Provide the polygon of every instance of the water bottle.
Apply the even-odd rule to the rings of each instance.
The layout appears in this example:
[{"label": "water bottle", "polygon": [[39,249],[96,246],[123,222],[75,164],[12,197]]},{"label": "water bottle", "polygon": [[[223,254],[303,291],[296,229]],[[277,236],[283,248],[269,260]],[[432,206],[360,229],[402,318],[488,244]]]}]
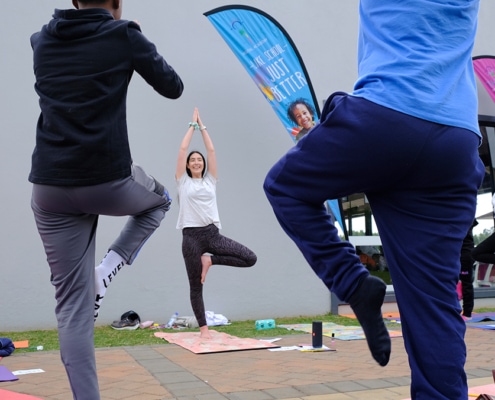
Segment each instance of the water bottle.
[{"label": "water bottle", "polygon": [[322,346],[322,321],[313,321],[312,326],[312,347],[315,348],[321,348]]},{"label": "water bottle", "polygon": [[168,322],[165,327],[168,328],[173,328],[175,322],[179,315],[178,312],[175,312],[171,317],[169,321]]}]

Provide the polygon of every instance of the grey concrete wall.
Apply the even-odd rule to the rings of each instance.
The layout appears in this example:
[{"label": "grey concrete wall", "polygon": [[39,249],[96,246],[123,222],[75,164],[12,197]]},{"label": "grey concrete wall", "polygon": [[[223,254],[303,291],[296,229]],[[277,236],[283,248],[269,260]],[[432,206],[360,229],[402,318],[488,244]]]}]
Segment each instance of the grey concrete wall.
[{"label": "grey concrete wall", "polygon": [[[231,2],[207,0],[124,0],[123,18],[139,21],[144,32],[181,76],[185,84],[184,96],[174,102],[161,98],[136,74],[130,86],[128,101],[128,123],[134,159],[167,185],[175,197],[174,171],[177,150],[192,114],[193,107],[198,106],[217,148],[219,168],[218,199],[224,234],[246,244],[257,253],[259,261],[255,267],[245,270],[216,266],[211,269],[205,287],[206,308],[234,320],[268,318],[326,313],[330,310],[330,294],[313,273],[294,245],[281,230],[262,191],[262,183],[267,170],[293,143],[266,101],[203,13]],[[34,142],[35,126],[39,112],[35,93],[29,37],[50,19],[54,8],[71,8],[70,0],[28,0],[3,2],[2,7],[3,21],[0,25],[0,179],[2,183],[0,217],[0,252],[2,256],[0,280],[0,331],[55,328],[53,291],[49,280],[50,274],[30,209],[31,186],[27,180]],[[351,91],[356,74],[357,0],[265,1],[250,0],[243,3],[259,8],[273,16],[288,31],[302,55],[318,98],[322,100],[335,90]],[[181,254],[181,233],[175,229],[178,209],[175,204],[157,232],[148,242],[132,267],[126,266],[109,289],[97,324],[108,324],[130,308],[137,311],[143,319],[165,322],[174,311],[191,316],[186,275]],[[495,53],[492,30],[495,2],[482,0],[479,33],[474,55]],[[101,217],[98,231],[97,263],[125,221],[123,218]]]}]

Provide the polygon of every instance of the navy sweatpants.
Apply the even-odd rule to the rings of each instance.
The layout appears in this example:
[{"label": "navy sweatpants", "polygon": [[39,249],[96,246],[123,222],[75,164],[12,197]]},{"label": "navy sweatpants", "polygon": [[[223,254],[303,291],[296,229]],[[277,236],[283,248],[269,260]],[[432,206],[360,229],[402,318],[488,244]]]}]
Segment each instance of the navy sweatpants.
[{"label": "navy sweatpants", "polygon": [[464,341],[465,327],[456,293],[456,285],[459,277],[461,244],[474,218],[477,190],[484,174],[483,165],[478,155],[479,137],[468,130],[436,124],[406,115],[365,100],[342,93],[336,93],[326,102],[319,124],[271,168],[264,182],[264,189],[281,226],[297,245],[312,268],[328,288],[345,301],[352,295],[360,279],[368,274],[350,244],[341,240],[324,207],[326,200],[362,192],[367,195],[379,231],[389,267],[402,322],[404,340],[412,373],[411,394],[414,399],[467,399],[467,384],[464,369],[466,350]]},{"label": "navy sweatpants", "polygon": [[57,318],[61,357],[64,364],[75,400],[100,400],[94,350],[95,254],[95,242],[98,219],[99,215],[121,216],[130,215],[119,236],[109,248],[123,257],[128,265],[132,263],[144,243],[159,226],[170,206],[170,199],[163,186],[148,175],[139,166],[133,165],[132,175],[124,179],[91,186],[62,186],[34,185],[31,203],[39,233],[43,243],[51,273],[51,282],[55,289],[56,308],[55,313]]}]

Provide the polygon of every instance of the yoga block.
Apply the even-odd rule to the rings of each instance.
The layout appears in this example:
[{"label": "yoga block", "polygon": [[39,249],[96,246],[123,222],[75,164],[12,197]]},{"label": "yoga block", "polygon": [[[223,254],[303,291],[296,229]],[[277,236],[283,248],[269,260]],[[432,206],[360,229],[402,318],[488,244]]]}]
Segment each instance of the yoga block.
[{"label": "yoga block", "polygon": [[261,330],[272,329],[276,327],[275,320],[273,319],[267,319],[265,320],[257,320],[255,323],[256,330]]}]

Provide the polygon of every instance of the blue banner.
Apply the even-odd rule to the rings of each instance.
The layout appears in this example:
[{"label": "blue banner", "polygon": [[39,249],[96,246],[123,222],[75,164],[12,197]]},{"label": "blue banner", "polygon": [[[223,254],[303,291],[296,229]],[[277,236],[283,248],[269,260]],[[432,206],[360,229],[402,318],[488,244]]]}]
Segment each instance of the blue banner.
[{"label": "blue banner", "polygon": [[[280,24],[267,14],[260,10],[248,6],[236,5],[230,5],[214,9],[204,14],[209,20],[229,46],[279,118],[292,140],[296,142],[303,136],[315,125],[319,118],[320,112],[310,79],[297,49],[290,37]],[[331,200],[326,203],[334,220],[338,221],[345,234],[346,231],[342,219],[338,200]]]}]

